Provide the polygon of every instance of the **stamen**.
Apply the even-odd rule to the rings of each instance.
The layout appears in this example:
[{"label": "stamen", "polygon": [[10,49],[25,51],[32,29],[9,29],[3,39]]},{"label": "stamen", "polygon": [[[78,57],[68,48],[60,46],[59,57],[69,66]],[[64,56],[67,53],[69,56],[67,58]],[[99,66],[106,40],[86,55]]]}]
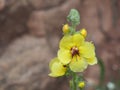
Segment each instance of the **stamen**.
[{"label": "stamen", "polygon": [[71,50],[72,57],[76,55],[80,56],[79,55],[79,51],[77,47],[72,47]]},{"label": "stamen", "polygon": [[63,65],[63,67],[67,67],[67,65]]}]

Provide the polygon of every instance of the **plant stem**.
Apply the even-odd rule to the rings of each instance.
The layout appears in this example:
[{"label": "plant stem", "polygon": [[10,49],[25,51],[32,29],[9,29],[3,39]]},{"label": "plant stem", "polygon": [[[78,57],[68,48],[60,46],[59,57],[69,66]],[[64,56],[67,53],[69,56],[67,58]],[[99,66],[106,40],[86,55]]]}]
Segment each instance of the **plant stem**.
[{"label": "plant stem", "polygon": [[72,79],[70,84],[71,88],[71,90],[77,90],[77,84],[76,80],[77,74],[73,72],[71,72]]},{"label": "plant stem", "polygon": [[98,58],[98,64],[100,68],[100,81],[99,85],[101,86],[103,84],[105,75],[105,69],[104,64],[102,60],[103,59]]},{"label": "plant stem", "polygon": [[74,72],[73,78],[74,90],[77,90],[76,87],[77,89],[76,84],[76,74]]}]

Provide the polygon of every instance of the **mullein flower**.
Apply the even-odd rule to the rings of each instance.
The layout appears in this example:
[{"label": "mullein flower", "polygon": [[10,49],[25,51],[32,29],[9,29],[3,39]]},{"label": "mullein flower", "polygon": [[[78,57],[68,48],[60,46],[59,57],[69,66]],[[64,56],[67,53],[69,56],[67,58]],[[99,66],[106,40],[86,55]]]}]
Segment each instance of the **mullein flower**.
[{"label": "mullein flower", "polygon": [[88,65],[93,65],[97,63],[97,60],[95,56],[95,50],[94,45],[90,42],[86,42],[84,38],[81,34],[75,34],[73,35],[65,35],[60,42],[60,46],[59,46],[60,48],[58,52],[58,58],[62,64],[63,63],[65,65],[69,65],[70,69],[74,72],[82,72],[86,69]]},{"label": "mullein flower", "polygon": [[65,74],[66,70],[66,66],[61,63],[57,57],[53,59],[52,59],[50,63],[49,62],[49,67],[51,71],[51,74],[50,72],[49,76],[54,77],[63,76]]}]

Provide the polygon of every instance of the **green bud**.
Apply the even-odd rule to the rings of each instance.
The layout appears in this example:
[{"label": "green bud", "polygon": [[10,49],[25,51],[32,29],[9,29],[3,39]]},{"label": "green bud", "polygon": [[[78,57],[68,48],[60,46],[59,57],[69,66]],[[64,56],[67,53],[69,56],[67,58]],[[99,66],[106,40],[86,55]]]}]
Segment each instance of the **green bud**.
[{"label": "green bud", "polygon": [[80,17],[79,12],[75,9],[71,9],[71,10],[68,16],[67,17],[68,22],[69,22],[74,26],[78,26],[76,25],[80,24]]}]

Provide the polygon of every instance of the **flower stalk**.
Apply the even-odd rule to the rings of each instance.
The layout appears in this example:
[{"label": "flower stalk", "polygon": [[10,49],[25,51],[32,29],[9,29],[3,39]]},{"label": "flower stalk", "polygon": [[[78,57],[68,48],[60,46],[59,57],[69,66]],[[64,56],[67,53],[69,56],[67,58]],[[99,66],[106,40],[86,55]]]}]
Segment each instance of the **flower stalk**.
[{"label": "flower stalk", "polygon": [[87,35],[87,31],[84,29],[80,30],[79,32],[77,31],[76,30],[77,25],[80,24],[80,16],[77,10],[73,9],[71,9],[71,10],[68,16],[67,15],[67,20],[70,24],[71,25],[66,24],[64,25],[62,29],[63,29],[63,33],[64,35],[62,39],[60,40],[58,53],[56,58],[52,59],[49,65],[51,73],[50,72],[49,76],[54,77],[65,76],[73,78],[70,81],[70,89],[73,90],[83,90],[85,87],[85,81],[83,77],[79,72],[84,72],[88,66],[88,65],[92,65],[97,64],[97,59],[96,57],[94,44],[91,42],[85,41],[85,39]]}]

